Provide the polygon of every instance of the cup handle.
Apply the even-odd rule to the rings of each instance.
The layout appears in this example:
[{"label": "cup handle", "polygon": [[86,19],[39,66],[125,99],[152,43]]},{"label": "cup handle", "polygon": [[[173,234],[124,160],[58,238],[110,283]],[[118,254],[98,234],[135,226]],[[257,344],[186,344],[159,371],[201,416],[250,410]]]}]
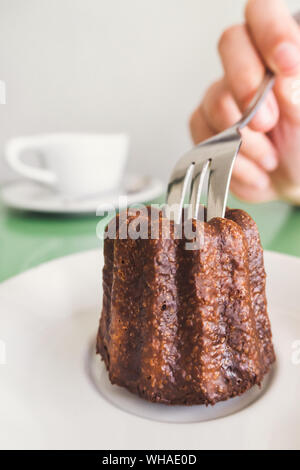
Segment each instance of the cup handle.
[{"label": "cup handle", "polygon": [[5,147],[5,157],[8,164],[13,170],[22,175],[33,180],[46,184],[51,185],[55,185],[57,181],[56,175],[49,170],[43,169],[29,165],[25,163],[21,160],[22,154],[24,151],[29,150],[37,151],[40,149],[40,145],[37,143],[36,139],[32,140],[29,138],[17,138],[19,139],[14,139],[8,142]]}]

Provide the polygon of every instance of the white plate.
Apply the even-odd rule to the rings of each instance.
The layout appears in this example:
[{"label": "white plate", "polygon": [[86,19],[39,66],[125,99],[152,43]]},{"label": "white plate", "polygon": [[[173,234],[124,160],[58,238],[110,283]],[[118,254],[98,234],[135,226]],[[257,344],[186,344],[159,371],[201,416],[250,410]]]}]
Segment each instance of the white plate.
[{"label": "white plate", "polygon": [[[94,342],[98,324],[101,303],[100,280],[103,260],[99,250],[79,254],[59,259],[40,266],[3,283],[0,287],[0,338],[6,346],[6,364],[0,365],[0,447],[5,448],[27,448],[170,449],[265,449],[300,448],[300,411],[299,400],[300,378],[300,343],[299,275],[300,271],[300,259],[272,253],[264,254],[268,276],[268,290],[269,308],[277,357],[277,366],[272,378],[261,396],[245,408],[226,417],[198,423],[199,407],[176,408],[147,403],[123,390],[109,384],[103,371],[103,367],[91,352],[91,346]],[[228,406],[232,407],[232,401],[227,401]]]},{"label": "white plate", "polygon": [[[133,175],[128,175],[125,179],[124,188],[117,191],[99,195],[94,195],[82,197],[66,198],[47,187],[28,180],[22,180],[5,185],[1,190],[1,196],[4,203],[9,207],[14,209],[34,211],[37,212],[75,214],[94,213],[101,205],[101,211],[110,210],[112,206],[121,209],[128,205],[150,201],[161,195],[165,189],[163,184],[160,180],[149,177]],[[126,199],[119,199],[120,196],[126,196]]]}]

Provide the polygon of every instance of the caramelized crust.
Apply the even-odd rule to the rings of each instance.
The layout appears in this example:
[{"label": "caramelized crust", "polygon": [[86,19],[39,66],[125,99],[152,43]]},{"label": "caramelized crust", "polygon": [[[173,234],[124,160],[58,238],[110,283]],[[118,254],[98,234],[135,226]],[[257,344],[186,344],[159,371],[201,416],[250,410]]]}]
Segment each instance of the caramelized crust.
[{"label": "caramelized crust", "polygon": [[[136,218],[120,216],[112,222],[117,224],[117,236],[115,240],[107,238],[104,243],[103,294],[103,306],[97,340],[97,350],[105,362],[111,382],[124,387],[148,400],[170,404],[212,404],[243,393],[255,384],[260,384],[275,358],[266,306],[263,254],[256,225],[249,215],[240,210],[227,210],[225,219],[216,218],[207,223],[193,223],[193,229],[203,235],[199,250],[186,250],[186,239],[177,239],[172,222],[169,238],[164,236],[164,217],[159,213],[158,239],[120,239],[122,224],[128,225]],[[145,222],[150,233],[150,217]]]}]

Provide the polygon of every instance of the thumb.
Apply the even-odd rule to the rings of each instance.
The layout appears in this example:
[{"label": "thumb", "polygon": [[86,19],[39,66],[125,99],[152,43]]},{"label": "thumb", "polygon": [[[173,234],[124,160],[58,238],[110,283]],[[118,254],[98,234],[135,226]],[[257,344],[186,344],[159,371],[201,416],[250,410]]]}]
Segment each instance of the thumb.
[{"label": "thumb", "polygon": [[298,14],[293,18],[283,0],[248,0],[246,11],[246,20],[253,40],[262,58],[271,70],[276,74],[277,78],[274,90],[280,106],[280,112],[298,125],[300,121],[299,111],[300,63],[300,29],[298,21]]},{"label": "thumb", "polygon": [[278,101],[281,115],[287,117],[289,121],[296,125],[300,125],[300,30],[299,26],[300,16],[300,12],[297,15],[297,24],[294,18],[290,18],[290,26],[283,39],[276,44],[268,58],[268,63],[275,72],[277,76],[274,91]]},{"label": "thumb", "polygon": [[293,124],[300,125],[300,26],[300,11],[297,15],[297,24],[294,18],[289,30],[290,38],[291,39],[279,41],[268,61],[278,77],[276,81],[274,90],[279,104],[281,114],[288,118]]},{"label": "thumb", "polygon": [[298,72],[295,76],[291,76],[287,77],[279,76],[276,81],[274,90],[279,106],[281,115],[285,115],[291,123],[296,125],[300,125],[300,70]]}]

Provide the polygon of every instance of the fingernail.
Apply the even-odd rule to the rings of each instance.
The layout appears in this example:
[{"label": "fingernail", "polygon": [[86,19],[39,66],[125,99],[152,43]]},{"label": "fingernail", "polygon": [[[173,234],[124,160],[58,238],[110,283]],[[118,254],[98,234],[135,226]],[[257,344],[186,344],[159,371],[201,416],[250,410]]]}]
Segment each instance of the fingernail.
[{"label": "fingernail", "polygon": [[288,42],[281,42],[276,48],[273,54],[273,59],[276,65],[280,72],[287,73],[291,72],[300,66],[300,47],[292,43]]},{"label": "fingernail", "polygon": [[266,189],[269,185],[269,178],[266,176],[260,175],[262,176],[256,177],[258,178],[254,181],[253,182],[253,186],[257,189],[262,189],[260,190]]},{"label": "fingernail", "polygon": [[277,163],[277,158],[275,155],[271,154],[266,154],[262,159],[261,163],[264,168],[268,171],[273,171],[277,167],[278,161]]},{"label": "fingernail", "polygon": [[257,120],[264,125],[269,125],[270,122],[274,123],[273,122],[273,110],[272,110],[270,105],[269,105],[268,101],[267,101],[263,103],[257,112],[255,118]]}]

